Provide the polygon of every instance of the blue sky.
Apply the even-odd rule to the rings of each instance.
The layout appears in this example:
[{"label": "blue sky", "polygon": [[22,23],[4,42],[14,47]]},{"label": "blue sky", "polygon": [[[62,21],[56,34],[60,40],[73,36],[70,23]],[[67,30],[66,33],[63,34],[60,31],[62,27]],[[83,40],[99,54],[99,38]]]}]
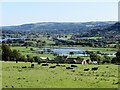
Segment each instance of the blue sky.
[{"label": "blue sky", "polygon": [[2,4],[2,13],[1,11],[2,19],[2,24],[0,25],[15,25],[27,23],[48,22],[80,22],[97,21],[117,21],[118,19],[118,3],[116,2],[73,2],[75,3],[71,2],[5,2],[3,3]]}]

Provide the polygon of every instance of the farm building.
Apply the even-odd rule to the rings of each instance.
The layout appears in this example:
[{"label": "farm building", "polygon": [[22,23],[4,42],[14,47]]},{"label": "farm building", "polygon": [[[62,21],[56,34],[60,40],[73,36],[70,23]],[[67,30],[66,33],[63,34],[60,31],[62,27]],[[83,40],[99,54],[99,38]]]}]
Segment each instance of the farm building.
[{"label": "farm building", "polygon": [[82,64],[87,64],[89,63],[85,60],[83,59],[85,58],[81,58],[77,57],[78,58],[66,58],[66,62],[69,63]]}]

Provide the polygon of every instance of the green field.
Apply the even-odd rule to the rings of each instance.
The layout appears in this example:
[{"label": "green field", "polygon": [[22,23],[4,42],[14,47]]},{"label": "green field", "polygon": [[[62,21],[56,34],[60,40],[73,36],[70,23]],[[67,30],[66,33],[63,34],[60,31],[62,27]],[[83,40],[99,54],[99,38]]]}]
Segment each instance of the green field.
[{"label": "green field", "polygon": [[46,44],[54,44],[56,42],[48,40],[45,36],[44,38],[42,35],[38,38],[34,38],[37,40],[41,40],[46,42]]},{"label": "green field", "polygon": [[[58,66],[55,68],[49,68],[50,65],[51,66],[55,65],[56,64],[51,64],[48,66],[43,66],[36,64],[38,63],[34,63],[35,65],[35,67],[33,68],[29,68],[31,64],[32,63],[18,62],[19,63],[11,62],[2,62],[2,87],[5,88],[12,88],[10,87],[19,88],[56,88],[118,88],[118,65],[85,65],[75,64],[79,67],[74,67],[74,69],[73,70],[69,70],[64,67]],[[91,70],[93,67],[98,67],[98,70],[95,71]],[[88,71],[84,71],[84,69],[86,69],[89,68],[90,70]],[[63,64],[66,66],[70,66],[70,64]],[[22,68],[23,66],[27,66],[27,68]]]},{"label": "green field", "polygon": [[[51,54],[47,53],[42,54],[38,54],[36,53],[37,51],[42,49],[43,48],[31,47],[26,48],[24,45],[23,47],[19,46],[18,46],[11,47],[12,50],[17,49],[15,50],[19,50],[19,52],[23,55],[37,56],[42,57],[48,57],[53,58],[55,57]],[[30,50],[30,48],[33,48],[33,51]]]}]

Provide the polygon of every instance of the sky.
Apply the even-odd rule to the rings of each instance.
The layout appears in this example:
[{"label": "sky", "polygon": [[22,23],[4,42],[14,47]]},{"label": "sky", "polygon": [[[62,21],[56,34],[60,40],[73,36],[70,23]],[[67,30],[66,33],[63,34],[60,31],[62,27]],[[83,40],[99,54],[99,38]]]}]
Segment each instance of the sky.
[{"label": "sky", "polygon": [[2,17],[1,20],[0,26],[18,25],[29,23],[46,22],[81,22],[98,21],[117,21],[118,19],[118,2],[114,2],[110,1],[112,2],[7,2],[8,1],[0,3],[0,17]]}]

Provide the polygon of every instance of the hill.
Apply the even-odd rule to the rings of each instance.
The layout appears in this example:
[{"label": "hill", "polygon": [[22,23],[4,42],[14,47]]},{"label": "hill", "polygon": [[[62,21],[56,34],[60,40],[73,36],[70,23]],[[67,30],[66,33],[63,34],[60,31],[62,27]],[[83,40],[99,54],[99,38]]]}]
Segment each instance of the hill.
[{"label": "hill", "polygon": [[116,22],[89,22],[81,23],[83,22],[79,23],[72,23],[66,22],[68,23],[62,22],[64,23],[60,22],[44,22],[42,23],[27,24],[26,24],[15,26],[7,26],[1,27],[3,31],[4,30],[8,30],[23,31],[35,31],[44,32],[49,31],[47,32],[62,31],[66,31],[67,33],[74,32],[72,33],[77,32],[84,32],[94,29],[98,28],[96,29],[101,29],[106,28],[111,26]]}]

